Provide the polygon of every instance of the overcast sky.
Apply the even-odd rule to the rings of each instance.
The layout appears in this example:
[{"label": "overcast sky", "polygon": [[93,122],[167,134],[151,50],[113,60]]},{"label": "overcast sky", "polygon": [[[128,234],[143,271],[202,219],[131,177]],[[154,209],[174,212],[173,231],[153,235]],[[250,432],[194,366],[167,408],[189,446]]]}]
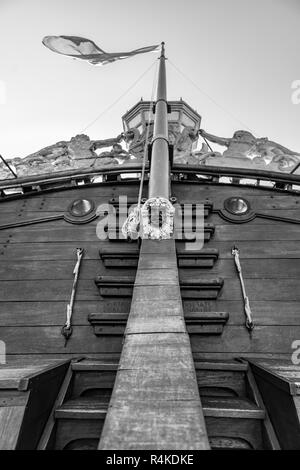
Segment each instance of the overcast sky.
[{"label": "overcast sky", "polygon": [[[197,88],[180,75],[172,65],[167,63],[168,81],[168,98],[177,100],[181,97],[202,115],[202,128],[217,135],[228,137],[236,130],[248,127],[259,137],[266,137],[300,153],[300,105],[293,104],[291,98],[291,83],[300,78],[300,0],[58,0],[0,0],[0,152],[5,157],[24,156],[61,140],[67,140],[79,133],[120,96],[156,61],[155,53],[142,55],[102,67],[98,67],[51,52],[42,45],[44,35],[74,35],[90,38],[106,51],[124,51],[165,41],[167,57],[196,84]],[[93,139],[115,137],[122,129],[121,116],[141,98],[150,99],[154,72],[153,66],[133,89],[89,128],[85,132]],[[218,105],[209,99],[208,94]]]}]

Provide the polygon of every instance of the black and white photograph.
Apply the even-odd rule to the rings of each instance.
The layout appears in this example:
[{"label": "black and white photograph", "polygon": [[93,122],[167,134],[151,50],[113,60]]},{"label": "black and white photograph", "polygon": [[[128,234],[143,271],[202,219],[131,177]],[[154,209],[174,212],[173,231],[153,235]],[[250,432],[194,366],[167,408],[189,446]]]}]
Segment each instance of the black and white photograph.
[{"label": "black and white photograph", "polygon": [[237,451],[300,451],[300,0],[0,0],[0,451],[49,451],[34,455],[62,455],[51,451],[81,451],[74,455],[95,453],[106,469],[116,465],[129,468],[200,465],[204,455],[238,455]]}]

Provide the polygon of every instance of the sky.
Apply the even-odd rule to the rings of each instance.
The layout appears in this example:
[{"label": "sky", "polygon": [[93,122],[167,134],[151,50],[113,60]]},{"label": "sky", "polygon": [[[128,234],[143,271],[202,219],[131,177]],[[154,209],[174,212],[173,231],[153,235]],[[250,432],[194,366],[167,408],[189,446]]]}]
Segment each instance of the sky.
[{"label": "sky", "polygon": [[216,135],[230,138],[237,129],[250,129],[258,137],[266,137],[300,153],[300,104],[292,104],[292,82],[300,79],[300,0],[51,0],[0,0],[0,152],[5,158],[22,157],[61,140],[67,140],[83,131],[93,139],[112,138],[122,131],[122,115],[142,98],[151,99],[157,53],[148,53],[100,67],[53,53],[42,45],[42,38],[47,35],[74,35],[88,38],[108,52],[125,51],[166,41],[168,99],[175,100],[182,98],[202,116],[202,128]]}]

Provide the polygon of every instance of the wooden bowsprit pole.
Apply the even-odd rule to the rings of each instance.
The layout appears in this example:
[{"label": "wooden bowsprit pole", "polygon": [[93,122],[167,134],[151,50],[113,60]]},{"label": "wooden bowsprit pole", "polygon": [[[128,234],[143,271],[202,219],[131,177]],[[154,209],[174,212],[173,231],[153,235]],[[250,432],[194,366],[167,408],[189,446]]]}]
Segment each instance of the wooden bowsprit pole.
[{"label": "wooden bowsprit pole", "polygon": [[[134,288],[131,307],[126,329],[124,343],[114,388],[99,445],[100,450],[185,449],[193,450],[209,449],[209,445],[193,360],[190,342],[185,326],[179,282],[175,244],[175,240],[165,233],[165,239],[160,236],[154,239],[158,232],[150,230],[148,239],[142,239],[139,261]],[[166,83],[164,44],[162,44],[153,137],[148,201],[161,201],[165,204],[169,203],[170,181]]]}]

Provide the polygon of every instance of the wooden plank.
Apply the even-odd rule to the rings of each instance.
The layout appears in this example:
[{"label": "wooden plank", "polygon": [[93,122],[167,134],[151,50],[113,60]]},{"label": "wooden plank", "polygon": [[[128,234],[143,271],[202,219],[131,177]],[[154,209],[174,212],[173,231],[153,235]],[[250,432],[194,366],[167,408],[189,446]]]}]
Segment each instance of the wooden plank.
[{"label": "wooden plank", "polygon": [[51,410],[69,365],[69,361],[63,360],[47,366],[40,371],[40,373],[32,375],[25,379],[20,385],[20,389],[24,390],[28,388],[30,390],[29,397],[19,435],[17,446],[17,450],[29,450],[36,449],[39,439],[46,423]]},{"label": "wooden plank", "polygon": [[20,227],[4,229],[0,229],[0,236],[3,241],[11,235],[10,243],[14,244],[17,243],[25,243],[32,242],[36,243],[57,242],[97,242],[99,239],[96,233],[97,220],[83,225],[73,225],[63,220],[57,220],[59,221],[54,221]]},{"label": "wooden plank", "polygon": [[29,368],[15,368],[11,369],[5,368],[0,368],[0,389],[19,389],[22,378],[26,375],[40,370],[42,368],[38,366],[32,367],[32,366]]},{"label": "wooden plank", "polygon": [[259,188],[254,186],[250,188],[241,186],[223,185],[218,184],[204,185],[201,184],[197,185],[186,184],[173,182],[172,184],[174,195],[181,204],[186,202],[193,203],[200,201],[204,201],[206,197],[213,202],[213,208],[218,209],[222,208],[225,199],[233,196],[246,198],[254,208],[263,207],[272,209],[272,206],[286,208],[290,205],[296,209],[298,208],[299,200],[299,195],[295,193],[289,193],[285,191],[277,191]]},{"label": "wooden plank", "polygon": [[[114,404],[116,412],[114,414],[108,413],[102,433],[99,450],[105,450],[111,448],[119,450],[135,450],[136,448],[144,450],[176,450],[180,447],[181,450],[204,450],[203,441],[206,439],[204,434],[200,435],[196,417],[202,411],[199,401],[179,401],[175,407],[173,402],[166,401],[159,403],[152,401],[148,403],[137,403],[129,408],[128,403],[125,401],[118,405]],[[109,435],[113,432],[114,438],[113,447],[110,447],[108,439],[105,434]],[[182,445],[177,445],[179,441]],[[190,433],[191,439],[188,438]],[[140,426],[136,425],[140,422]]]},{"label": "wooden plank", "polygon": [[70,385],[73,373],[72,372],[72,366],[70,365],[68,369],[58,394],[51,411],[44,429],[37,446],[37,450],[47,450],[54,428],[55,422],[55,412],[58,407],[62,405],[63,401],[64,401]]},{"label": "wooden plank", "polygon": [[[0,323],[1,327],[8,326],[61,326],[65,321],[66,311],[66,307],[68,300],[68,295],[66,295],[66,300],[56,302],[50,301],[29,301],[23,302],[22,299],[18,301],[6,301],[0,302]],[[250,299],[253,316],[256,325],[299,325],[299,314],[298,301],[278,301],[266,300],[258,301]],[[130,307],[130,299],[113,299],[102,301],[100,297],[89,300],[77,300],[74,307],[73,322],[74,326],[81,325],[88,325],[87,315],[95,312],[104,313],[113,312],[117,313],[121,311],[128,312]],[[239,299],[234,301],[220,300],[216,301],[190,300],[185,300],[184,303],[185,312],[191,312],[195,311],[202,312],[224,311],[230,313],[228,323],[231,325],[243,325],[245,321],[242,300],[240,296]],[[168,309],[169,314],[173,316],[172,303]],[[148,300],[147,305],[151,304],[151,299]],[[139,305],[142,305],[142,299]]]},{"label": "wooden plank", "polygon": [[[78,357],[78,353],[72,353],[67,350],[60,353],[33,353],[26,354],[26,352],[21,354],[11,354],[7,355],[7,366],[11,367],[12,366],[22,363],[27,364],[39,364],[42,362],[50,362],[54,363],[58,360],[65,359],[75,359]],[[105,353],[98,352],[100,353],[87,353],[86,356],[91,360],[97,360],[106,362],[119,363],[120,353]],[[17,393],[23,393],[22,391]]]},{"label": "wooden plank", "polygon": [[[300,245],[298,241],[255,241],[255,248],[252,241],[239,241],[237,245],[240,251],[240,256],[241,260],[245,259],[249,259],[291,258],[300,258]],[[215,248],[219,250],[219,259],[232,259],[231,249],[235,243],[235,240],[230,241],[218,242],[213,239],[209,243],[209,248]]]},{"label": "wooden plank", "polygon": [[[69,260],[73,261],[76,256],[76,249],[78,246],[78,242],[43,243],[31,243],[17,244],[12,245],[8,244],[0,244],[0,257],[1,261],[6,259],[11,260]],[[99,260],[99,250],[110,243],[107,241],[102,241],[98,240],[97,242],[81,242],[79,246],[85,249],[85,253],[84,260],[90,259]],[[116,242],[116,249],[124,248],[124,244]]]},{"label": "wooden plank", "polygon": [[[143,239],[141,253],[133,296],[132,309],[129,316],[124,344],[111,400],[99,445],[100,450],[117,449],[208,449],[209,447],[188,335],[184,324],[177,270],[174,260],[176,256],[174,240],[155,242]],[[170,256],[164,266],[173,266],[155,269],[143,268],[143,261],[150,255],[158,260],[162,254]],[[168,307],[164,316],[164,308],[170,298],[177,303],[176,316],[171,316]],[[138,308],[143,300],[147,301],[148,313],[143,308],[143,317],[139,316]],[[167,285],[161,285],[164,271],[167,275]],[[158,301],[150,305],[152,298]],[[150,321],[143,321],[139,318],[145,318]]]},{"label": "wooden plank", "polygon": [[[17,302],[13,301],[11,302],[0,302],[0,326],[47,326],[51,325],[62,326],[66,318],[66,313],[67,301],[31,301],[25,302],[21,301]],[[76,300],[73,313],[72,322],[74,326],[79,325],[89,325],[88,320],[88,314],[96,312],[129,312],[131,299],[104,301],[100,299],[88,301]]]},{"label": "wooden plank", "polygon": [[63,361],[58,361],[54,364],[48,364],[40,367],[38,370],[28,371],[23,375],[20,381],[18,389],[21,391],[24,391],[35,388],[36,386],[40,386],[43,381],[47,381],[48,382],[57,376],[61,374],[61,371],[65,370],[68,363],[70,362],[67,360],[61,360]]},{"label": "wooden plank", "polygon": [[[296,279],[300,277],[300,264],[298,259],[286,259],[282,258],[274,259],[258,259],[243,259],[242,263],[243,274],[244,278],[266,278],[271,279],[290,278],[294,278]],[[229,259],[221,259],[209,270],[209,274],[215,275],[224,278],[236,278],[237,274],[235,263]],[[183,276],[191,276],[195,274],[194,269],[185,268],[184,270],[180,270],[180,274]]]},{"label": "wooden plank", "polygon": [[[26,243],[34,241],[36,243],[51,241],[53,242],[74,241],[93,242],[99,239],[96,232],[97,224],[100,218],[83,225],[72,225],[63,220],[49,221],[46,218],[43,223],[43,215],[41,213],[40,222],[32,225],[26,225],[24,220],[24,226],[17,227],[1,228],[1,225],[6,226],[8,222],[5,217],[5,225],[0,223],[0,240],[5,241],[10,237],[10,243]],[[259,218],[260,223],[232,224],[222,221],[217,225],[213,236],[215,241],[230,241],[234,239],[238,241],[257,240],[265,241],[266,240],[299,240],[300,228],[300,224],[294,224],[282,221],[275,221],[273,222],[268,219],[263,219]],[[17,218],[10,223],[22,223],[22,219]],[[189,226],[185,226],[185,230],[189,231]],[[37,217],[33,217],[32,220],[37,220]],[[207,225],[206,231],[210,230]],[[300,221],[300,211],[299,213],[299,223]],[[289,230],[286,229],[288,223]],[[213,232],[213,226],[210,231]]]},{"label": "wooden plank", "polygon": [[[270,300],[266,301],[258,301],[250,299],[252,313],[255,324],[263,326],[272,325],[299,325],[299,302],[295,301],[291,302],[287,301],[274,301]],[[230,313],[228,321],[228,325],[244,325],[245,319],[242,298],[238,301],[228,301],[224,300],[210,301],[184,300],[184,309],[186,313],[190,311],[225,311]]]},{"label": "wooden plank", "polygon": [[100,341],[94,334],[91,326],[83,326],[75,327],[71,338],[68,342],[66,349],[64,346],[64,338],[61,334],[61,326],[51,327],[34,327],[1,327],[1,340],[6,342],[6,351],[8,355],[15,354],[29,354],[36,353],[41,355],[46,354],[70,354],[83,355],[91,353],[120,353],[122,344],[122,337],[118,336],[108,337],[103,337]]},{"label": "wooden plank", "polygon": [[252,333],[252,338],[246,328],[237,326],[226,326],[221,337],[213,337],[199,336],[195,335],[191,336],[191,341],[193,353],[222,353],[231,352],[235,357],[242,356],[246,353],[275,354],[292,354],[292,350],[291,346],[294,340],[300,338],[300,326],[256,326]]},{"label": "wooden plank", "polygon": [[265,223],[261,225],[252,225],[250,229],[248,224],[238,225],[218,225],[215,231],[214,238],[215,241],[230,241],[234,240],[235,242],[242,241],[255,241],[300,240],[300,224],[298,225],[289,224],[287,230],[287,225],[283,223],[270,225],[265,220]]},{"label": "wooden plank", "polygon": [[280,445],[270,418],[269,414],[266,409],[263,400],[256,383],[252,372],[250,368],[248,368],[247,373],[247,380],[249,387],[251,391],[251,395],[253,398],[256,405],[265,410],[265,416],[263,424],[264,433],[263,434],[265,442],[266,447],[271,450],[280,450]]},{"label": "wooden plank", "polygon": [[[255,299],[257,301],[265,300],[269,301],[296,301],[300,300],[300,279],[244,279],[247,293],[251,303],[251,299]],[[219,300],[239,300],[241,297],[241,288],[237,279],[227,279],[227,281],[219,295]]]},{"label": "wooden plank", "polygon": [[[41,281],[0,281],[0,301],[50,301],[54,299],[58,301],[69,301],[72,287],[72,281],[57,281],[53,280],[49,281],[45,280]],[[83,280],[79,280],[76,297],[79,300],[96,300],[100,297],[96,286],[93,281]]]},{"label": "wooden plank", "polygon": [[[0,265],[0,280],[49,280],[53,279],[62,280],[73,280],[73,272],[76,260],[76,254],[73,260],[59,260],[53,261],[49,260],[46,262],[38,260],[18,260],[14,261],[8,260],[3,260]],[[87,260],[83,258],[80,271],[80,280],[89,280],[94,281],[96,275],[103,275],[107,272],[102,262],[98,260]],[[132,277],[135,275],[136,270],[126,268],[125,274]]]},{"label": "wooden plank", "polygon": [[15,450],[19,434],[20,427],[23,419],[25,407],[23,406],[13,406],[9,407],[0,407],[0,450]]},{"label": "wooden plank", "polygon": [[[54,362],[61,359],[74,358],[78,357],[78,353],[68,352],[68,348],[67,351],[63,351],[58,353],[26,353],[26,352],[19,354],[8,354],[6,358],[9,365],[17,364],[21,361],[29,364],[38,363],[42,361],[52,361]],[[241,354],[234,352],[204,352],[199,353],[195,352],[193,356],[195,360],[217,360],[232,360],[237,357],[241,357]],[[290,359],[290,353],[272,353],[266,352],[250,353],[244,352],[242,355],[244,358],[261,359]],[[81,354],[84,354],[91,359],[103,361],[119,361],[121,348],[119,352],[112,353],[100,352],[95,353],[87,352],[82,348]]]},{"label": "wooden plank", "polygon": [[222,418],[234,418],[265,419],[265,411],[253,403],[246,399],[236,398],[208,397],[203,397],[202,399],[204,414],[206,416]]},{"label": "wooden plank", "polygon": [[[293,219],[296,221],[300,220],[300,214],[298,209],[269,209],[267,210],[259,211],[260,214],[283,219],[282,221],[269,218],[257,217],[254,219],[245,223],[246,226],[250,227],[258,225],[279,226],[286,226],[287,223],[289,227],[294,225],[289,221],[285,221],[285,219]],[[210,217],[209,221],[215,225],[216,230],[219,225],[222,225],[236,227],[239,225],[235,223],[224,219],[219,215],[214,212]]]},{"label": "wooden plank", "polygon": [[258,369],[253,367],[254,376],[263,400],[270,416],[279,441],[280,445],[283,450],[293,450],[300,449],[300,431],[299,420],[293,399],[293,397],[287,392],[273,384],[268,378],[268,374],[257,373]]}]

